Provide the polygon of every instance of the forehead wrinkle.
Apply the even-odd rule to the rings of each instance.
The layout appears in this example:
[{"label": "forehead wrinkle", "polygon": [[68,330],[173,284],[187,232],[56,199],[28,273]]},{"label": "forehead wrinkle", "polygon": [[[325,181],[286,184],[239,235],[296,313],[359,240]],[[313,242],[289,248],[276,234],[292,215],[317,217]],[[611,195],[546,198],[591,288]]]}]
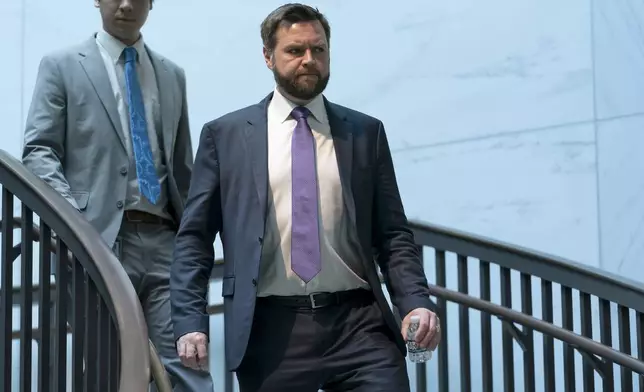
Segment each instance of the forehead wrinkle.
[{"label": "forehead wrinkle", "polygon": [[300,39],[294,39],[285,43],[285,46],[326,46],[326,42],[319,40],[312,41]]}]

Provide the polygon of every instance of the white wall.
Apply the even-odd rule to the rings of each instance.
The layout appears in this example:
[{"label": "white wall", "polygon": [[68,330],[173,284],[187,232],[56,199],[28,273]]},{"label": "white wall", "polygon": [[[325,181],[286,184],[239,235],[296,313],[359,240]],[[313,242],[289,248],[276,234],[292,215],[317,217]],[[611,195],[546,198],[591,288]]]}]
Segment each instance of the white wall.
[{"label": "white wall", "polygon": [[[644,155],[639,153],[644,143],[644,4],[635,0],[547,0],[365,1],[322,0],[312,3],[326,13],[332,24],[332,77],[327,93],[329,99],[382,118],[387,128],[405,206],[410,217],[430,221],[562,256],[644,281],[644,275],[635,273],[644,255]],[[195,147],[202,124],[232,110],[260,100],[272,87],[272,76],[262,63],[259,25],[264,16],[281,2],[266,0],[216,2],[203,0],[157,1],[144,32],[148,44],[186,68],[191,122]],[[87,39],[99,25],[99,17],[90,0],[45,1],[41,0],[0,0],[0,36],[5,37],[0,65],[0,116],[3,120],[1,148],[19,156],[22,130],[40,59],[46,52]],[[213,320],[213,336],[221,335],[221,320]],[[215,338],[213,350],[220,352],[222,342]],[[223,376],[215,372],[219,391]]]}]

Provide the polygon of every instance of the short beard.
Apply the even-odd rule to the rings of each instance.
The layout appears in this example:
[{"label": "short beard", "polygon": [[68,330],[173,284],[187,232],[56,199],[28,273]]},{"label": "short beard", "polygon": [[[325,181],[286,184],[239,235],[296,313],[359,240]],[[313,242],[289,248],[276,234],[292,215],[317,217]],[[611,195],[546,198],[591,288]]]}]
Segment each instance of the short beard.
[{"label": "short beard", "polygon": [[290,79],[280,74],[278,70],[274,67],[273,71],[274,77],[278,87],[285,93],[296,99],[303,101],[309,101],[311,100],[320,94],[325,90],[330,78],[330,74],[323,78],[318,73],[318,80],[312,89],[308,88],[303,88],[298,85],[295,79]]}]

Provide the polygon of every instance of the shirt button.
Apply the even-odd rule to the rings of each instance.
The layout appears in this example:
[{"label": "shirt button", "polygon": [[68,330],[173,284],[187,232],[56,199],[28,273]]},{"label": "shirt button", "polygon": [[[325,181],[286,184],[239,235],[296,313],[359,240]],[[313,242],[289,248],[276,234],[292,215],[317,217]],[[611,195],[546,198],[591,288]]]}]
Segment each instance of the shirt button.
[{"label": "shirt button", "polygon": [[116,205],[118,209],[124,208],[123,207],[123,201],[117,201]]},{"label": "shirt button", "polygon": [[120,174],[122,175],[126,175],[127,173],[127,168],[124,166],[120,168]]}]

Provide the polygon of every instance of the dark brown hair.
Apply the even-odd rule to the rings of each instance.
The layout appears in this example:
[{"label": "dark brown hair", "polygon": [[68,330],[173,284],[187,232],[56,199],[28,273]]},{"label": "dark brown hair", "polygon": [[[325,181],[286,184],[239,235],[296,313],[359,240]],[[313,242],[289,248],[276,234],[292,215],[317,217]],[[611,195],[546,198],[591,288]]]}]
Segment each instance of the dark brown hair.
[{"label": "dark brown hair", "polygon": [[330,42],[330,25],[324,15],[315,8],[299,3],[289,3],[279,7],[270,13],[264,20],[261,25],[261,36],[264,46],[269,52],[273,51],[276,45],[276,35],[278,30],[283,26],[289,26],[295,23],[304,22],[319,21],[324,29],[327,41]]}]

